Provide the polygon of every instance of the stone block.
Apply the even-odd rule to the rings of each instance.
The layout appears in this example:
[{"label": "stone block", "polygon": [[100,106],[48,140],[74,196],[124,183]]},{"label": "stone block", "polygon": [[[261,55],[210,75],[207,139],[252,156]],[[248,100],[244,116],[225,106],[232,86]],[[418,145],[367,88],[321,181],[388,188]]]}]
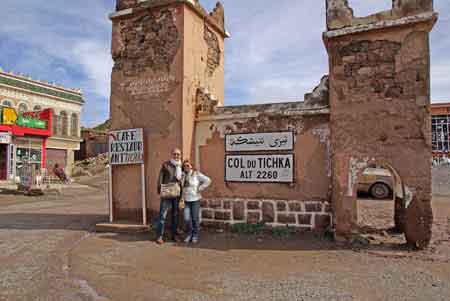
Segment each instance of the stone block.
[{"label": "stone block", "polygon": [[243,221],[245,218],[245,203],[242,201],[235,201],[237,202],[233,202],[233,218],[234,220]]},{"label": "stone block", "polygon": [[206,200],[202,199],[200,202],[201,209],[202,208],[208,208],[208,200]]},{"label": "stone block", "polygon": [[311,225],[312,217],[312,215],[310,214],[299,214],[298,217],[298,223],[301,225]]},{"label": "stone block", "polygon": [[277,211],[286,211],[287,209],[287,207],[286,202],[282,201],[278,201],[277,204]]},{"label": "stone block", "polygon": [[315,217],[315,229],[318,230],[323,231],[327,229],[327,228],[331,226],[331,219],[330,215],[321,214],[317,214]]},{"label": "stone block", "polygon": [[209,207],[214,209],[218,209],[222,208],[222,202],[223,201],[215,199],[217,200],[209,200],[208,203]]},{"label": "stone block", "polygon": [[226,212],[216,211],[214,216],[216,220],[227,221],[231,220],[231,214],[230,212]]},{"label": "stone block", "polygon": [[208,228],[221,229],[225,229],[227,227],[225,223],[222,221],[202,221],[201,224],[204,227]]},{"label": "stone block", "polygon": [[136,6],[137,4],[137,0],[117,0],[116,5],[116,9],[117,11],[130,8]]},{"label": "stone block", "polygon": [[248,201],[247,204],[247,209],[252,210],[259,210],[260,208],[260,203],[257,201]]},{"label": "stone block", "polygon": [[227,200],[225,201],[224,199],[223,204],[223,209],[229,210],[230,208],[231,210],[231,201]]},{"label": "stone block", "polygon": [[202,210],[202,218],[205,219],[213,219],[214,217],[214,212],[211,210]]},{"label": "stone block", "polygon": [[256,224],[260,222],[260,218],[261,216],[259,212],[248,212],[247,215],[247,223],[252,224]]},{"label": "stone block", "polygon": [[289,205],[289,210],[292,212],[300,212],[304,211],[302,209],[302,204],[298,202],[290,202]]},{"label": "stone block", "polygon": [[296,219],[295,214],[283,214],[279,213],[277,217],[277,222],[281,224],[296,224]]},{"label": "stone block", "polygon": [[306,203],[305,206],[306,212],[321,212],[322,210],[322,204],[320,203]]},{"label": "stone block", "polygon": [[273,223],[275,219],[275,213],[274,206],[273,204],[268,202],[264,202],[262,206],[262,211],[263,219],[262,217],[263,222],[269,223]]}]

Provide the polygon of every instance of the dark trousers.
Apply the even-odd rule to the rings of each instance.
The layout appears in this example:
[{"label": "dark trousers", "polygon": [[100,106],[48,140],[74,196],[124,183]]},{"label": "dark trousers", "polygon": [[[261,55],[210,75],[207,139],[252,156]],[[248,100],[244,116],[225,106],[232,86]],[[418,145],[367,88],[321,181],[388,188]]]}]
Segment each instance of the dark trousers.
[{"label": "dark trousers", "polygon": [[199,230],[200,201],[196,201],[194,202],[185,202],[184,216],[184,220],[187,227],[188,227],[188,231],[187,234],[191,236],[193,238],[198,238]]},{"label": "dark trousers", "polygon": [[157,229],[157,233],[158,237],[163,237],[164,233],[165,224],[167,216],[169,209],[172,209],[172,215],[171,234],[173,239],[177,236],[178,220],[179,219],[178,215],[179,209],[179,198],[175,198],[173,199],[161,199],[160,207],[159,220],[158,226]]}]

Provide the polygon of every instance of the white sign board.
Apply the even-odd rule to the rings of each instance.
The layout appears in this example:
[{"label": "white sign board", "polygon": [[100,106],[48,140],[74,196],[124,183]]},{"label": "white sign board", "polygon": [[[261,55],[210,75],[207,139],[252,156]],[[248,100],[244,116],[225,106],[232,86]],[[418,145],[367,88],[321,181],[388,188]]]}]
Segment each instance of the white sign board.
[{"label": "white sign board", "polygon": [[234,134],[226,135],[226,151],[229,152],[254,151],[286,151],[293,150],[294,144],[294,136],[293,132],[273,132],[271,133],[262,133],[240,134]]},{"label": "white sign board", "polygon": [[6,132],[0,132],[0,144],[11,144],[11,134]]},{"label": "white sign board", "polygon": [[143,155],[144,150],[143,137],[143,129],[130,129],[126,130],[113,131],[109,132],[109,161],[111,165],[144,164]]},{"label": "white sign board", "polygon": [[292,183],[294,180],[294,154],[280,155],[262,155],[227,155],[225,159],[225,180],[228,182],[244,182],[267,183]]}]

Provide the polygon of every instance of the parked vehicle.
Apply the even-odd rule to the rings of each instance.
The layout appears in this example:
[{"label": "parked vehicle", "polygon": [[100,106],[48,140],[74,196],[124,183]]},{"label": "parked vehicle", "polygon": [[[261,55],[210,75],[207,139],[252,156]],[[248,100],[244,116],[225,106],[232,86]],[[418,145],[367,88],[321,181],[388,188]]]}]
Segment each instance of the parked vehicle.
[{"label": "parked vehicle", "polygon": [[393,185],[394,181],[392,175],[388,170],[381,168],[366,168],[363,173],[359,178],[358,185],[358,192],[366,193],[370,194],[373,198],[378,199],[386,199],[392,195],[393,189]]}]

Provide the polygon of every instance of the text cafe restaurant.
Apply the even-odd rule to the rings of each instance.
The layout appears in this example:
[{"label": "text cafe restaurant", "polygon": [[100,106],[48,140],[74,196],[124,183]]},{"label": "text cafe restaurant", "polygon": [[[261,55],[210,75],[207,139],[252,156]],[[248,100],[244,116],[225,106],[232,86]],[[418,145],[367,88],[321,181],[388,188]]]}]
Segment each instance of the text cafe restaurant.
[{"label": "text cafe restaurant", "polygon": [[21,172],[25,166],[30,167],[34,173],[40,173],[42,168],[46,168],[45,164],[46,160],[46,146],[47,140],[51,135],[53,113],[51,109],[35,112],[26,112],[19,114],[12,108],[0,106],[0,180],[13,180],[21,176]]}]

